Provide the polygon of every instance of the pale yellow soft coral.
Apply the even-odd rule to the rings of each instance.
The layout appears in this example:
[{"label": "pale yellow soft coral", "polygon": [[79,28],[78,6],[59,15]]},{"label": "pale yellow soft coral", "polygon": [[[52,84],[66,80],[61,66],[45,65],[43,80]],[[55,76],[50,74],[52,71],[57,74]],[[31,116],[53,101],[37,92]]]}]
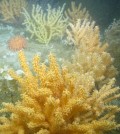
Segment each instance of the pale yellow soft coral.
[{"label": "pale yellow soft coral", "polygon": [[68,17],[69,21],[70,22],[74,24],[76,23],[78,19],[84,20],[85,19],[91,20],[91,17],[89,13],[86,8],[82,8],[82,4],[80,4],[82,3],[78,4],[78,6],[76,6],[77,4],[73,1],[71,3],[71,8],[68,8],[65,12],[65,16]]},{"label": "pale yellow soft coral", "polygon": [[94,82],[92,77],[84,77],[87,79],[82,80],[84,76],[79,77],[79,82],[77,76],[68,72],[67,68],[60,68],[57,63],[55,57],[51,53],[49,56],[49,65],[47,66],[43,63],[42,65],[40,62],[40,58],[37,56],[34,57],[32,62],[33,66],[33,70],[30,70],[23,52],[21,50],[19,53],[19,57],[22,68],[25,74],[22,76],[17,75],[14,71],[10,71],[11,76],[16,80],[17,80],[20,86],[20,95],[21,99],[14,104],[10,103],[3,103],[4,108],[0,110],[0,113],[9,113],[11,117],[0,116],[0,133],[3,134],[60,134],[64,134],[68,133],[73,134],[102,134],[106,131],[119,127],[115,121],[115,113],[119,111],[120,109],[115,105],[110,104],[111,101],[120,97],[120,94],[118,94],[119,88],[114,87],[114,79],[112,79],[98,90],[96,88],[92,88],[92,84],[88,84],[85,87],[85,81]]},{"label": "pale yellow soft coral", "polygon": [[74,54],[72,58],[72,62],[69,62],[68,64],[68,68],[73,72],[79,74],[92,73],[93,77],[95,80],[95,82],[100,82],[107,79],[114,77],[117,72],[113,65],[112,66],[113,60],[113,59],[110,55],[110,54],[106,52],[107,44],[102,44],[100,40],[100,32],[98,26],[95,26],[95,22],[90,22],[86,20],[82,21],[83,20],[78,20],[76,24],[74,26],[71,22],[70,24],[70,28],[66,30],[68,37],[67,36],[68,42],[72,42],[74,45],[76,49]]},{"label": "pale yellow soft coral", "polygon": [[68,36],[67,35],[67,40],[72,42],[76,47],[81,47],[79,48],[83,50],[82,51],[94,52],[94,51],[98,52],[102,52],[106,49],[108,45],[106,44],[102,44],[100,41],[100,34],[99,27],[97,26],[95,26],[95,22],[93,20],[92,22],[85,19],[85,20],[78,19],[76,23],[74,24],[71,23],[70,22],[69,27],[66,31],[66,32]]},{"label": "pale yellow soft coral", "polygon": [[25,9],[27,5],[27,1],[25,0],[2,0],[0,3],[0,14],[1,14],[3,18],[2,21],[9,23],[7,22],[12,23],[18,22],[18,19],[20,22],[19,18],[21,17],[21,11],[23,10],[23,6]]}]

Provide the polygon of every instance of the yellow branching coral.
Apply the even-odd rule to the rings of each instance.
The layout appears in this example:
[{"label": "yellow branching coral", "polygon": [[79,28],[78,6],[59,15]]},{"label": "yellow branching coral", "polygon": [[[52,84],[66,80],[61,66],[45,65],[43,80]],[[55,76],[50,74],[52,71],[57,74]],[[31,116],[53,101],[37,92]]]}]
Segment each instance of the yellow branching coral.
[{"label": "yellow branching coral", "polygon": [[76,77],[68,72],[67,68],[62,68],[60,69],[58,65],[54,56],[50,53],[49,60],[49,66],[40,63],[40,58],[37,56],[35,56],[32,63],[33,65],[33,70],[32,72],[27,64],[26,59],[23,52],[21,50],[19,56],[21,65],[24,72],[24,76],[18,76],[14,71],[10,71],[11,76],[19,82],[20,86],[21,99],[14,104],[8,103],[3,103],[4,108],[0,110],[0,113],[7,112],[11,113],[10,117],[8,118],[4,116],[0,117],[0,133],[3,134],[64,134],[68,133],[73,134],[102,134],[106,131],[119,127],[115,121],[115,113],[119,111],[120,109],[115,105],[110,104],[111,101],[120,97],[120,94],[118,94],[119,88],[114,87],[114,79],[112,79],[99,90],[87,88],[80,83],[76,82]]},{"label": "yellow branching coral", "polygon": [[27,1],[25,0],[2,0],[0,3],[0,14],[2,15],[3,19],[2,20],[6,22],[15,22],[19,20],[18,18],[20,18],[22,9],[23,9],[24,6],[24,9],[27,5]]},{"label": "yellow branching coral", "polygon": [[25,17],[24,23],[22,23],[26,26],[26,30],[31,33],[31,38],[34,37],[35,37],[37,41],[41,43],[48,44],[54,37],[58,37],[62,36],[65,31],[66,25],[66,21],[68,20],[64,18],[63,13],[64,7],[65,5],[62,6],[62,8],[60,7],[57,9],[52,9],[50,5],[48,4],[47,10],[46,10],[47,12],[44,11],[41,6],[37,5],[38,6],[33,5],[32,12],[33,13],[28,13],[24,8],[24,12],[23,13]]},{"label": "yellow branching coral", "polygon": [[110,55],[110,54],[105,51],[108,45],[106,44],[102,44],[100,41],[99,29],[97,25],[96,27],[94,22],[89,22],[85,20],[84,21],[78,20],[76,24],[75,25],[71,24],[69,29],[67,29],[68,39],[71,42],[76,46],[75,55],[74,53],[72,63],[67,63],[69,64],[68,67],[72,72],[76,72],[82,74],[89,73],[90,71],[93,75],[93,77],[96,81],[100,82],[99,81],[111,78],[115,76],[116,72],[116,70],[112,64],[113,63],[113,59]]},{"label": "yellow branching coral", "polygon": [[69,22],[73,23],[74,25],[76,23],[78,19],[84,20],[85,19],[91,20],[91,16],[90,16],[88,11],[85,9],[87,8],[83,8],[82,10],[82,4],[79,4],[78,7],[76,5],[74,1],[72,1],[71,4],[71,9],[68,8],[65,12],[65,16],[69,18]]}]

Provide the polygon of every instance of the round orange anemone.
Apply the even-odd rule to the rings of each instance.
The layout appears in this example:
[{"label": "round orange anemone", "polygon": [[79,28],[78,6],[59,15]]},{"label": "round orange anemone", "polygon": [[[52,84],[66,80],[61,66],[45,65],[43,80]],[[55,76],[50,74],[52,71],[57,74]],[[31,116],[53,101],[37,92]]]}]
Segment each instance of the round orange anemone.
[{"label": "round orange anemone", "polygon": [[10,50],[14,51],[18,51],[25,48],[27,45],[27,41],[25,37],[18,35],[16,36],[15,36],[9,39],[8,42],[8,46]]}]

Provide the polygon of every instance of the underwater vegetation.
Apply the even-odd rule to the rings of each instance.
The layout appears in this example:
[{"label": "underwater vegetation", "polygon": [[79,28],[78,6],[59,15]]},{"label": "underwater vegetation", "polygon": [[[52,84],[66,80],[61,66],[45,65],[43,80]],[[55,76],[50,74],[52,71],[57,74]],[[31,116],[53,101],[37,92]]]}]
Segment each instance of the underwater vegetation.
[{"label": "underwater vegetation", "polygon": [[[21,8],[19,11],[19,17],[21,18],[22,24],[21,28],[14,28],[13,26],[18,16],[14,12],[18,6],[16,0],[6,0],[1,2],[6,8],[9,4],[12,9],[8,8],[9,12],[15,17],[10,18],[5,16],[2,11],[1,16],[3,20],[12,25],[4,29],[5,24],[1,25],[1,39],[0,37],[1,48],[4,48],[6,55],[0,54],[4,62],[0,64],[0,130],[0,134],[76,134],[105,134],[107,131],[109,134],[114,130],[119,130],[120,126],[120,122],[116,119],[116,115],[120,113],[119,101],[120,95],[120,89],[116,84],[116,75],[120,72],[114,65],[114,60],[108,50],[109,48],[109,37],[107,42],[102,42],[100,32],[99,26],[96,25],[94,20],[86,9],[81,7],[81,4],[77,5],[72,0],[70,7],[66,8],[64,4],[53,9],[50,4],[46,5],[46,11],[41,5],[33,3],[30,5],[29,1],[23,1],[27,4],[23,6],[19,4]],[[9,31],[9,36],[3,39],[2,33],[6,36]],[[18,1],[22,4],[22,0]],[[66,54],[68,58],[64,58]],[[10,60],[11,58],[13,62],[12,64]],[[15,2],[15,8],[13,5]],[[5,10],[2,7],[1,10]],[[19,62],[15,59],[19,59]],[[109,28],[110,30],[114,28]]]}]

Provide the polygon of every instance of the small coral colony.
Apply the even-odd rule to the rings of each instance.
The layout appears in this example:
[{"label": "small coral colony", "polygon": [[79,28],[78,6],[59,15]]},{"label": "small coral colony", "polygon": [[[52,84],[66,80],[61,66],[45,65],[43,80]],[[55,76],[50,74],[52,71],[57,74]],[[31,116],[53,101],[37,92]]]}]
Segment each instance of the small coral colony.
[{"label": "small coral colony", "polygon": [[[45,11],[40,4],[29,4],[29,0],[2,0],[0,3],[0,11],[1,17],[0,21],[5,25],[18,25],[22,24],[26,34],[17,34],[20,32],[17,32],[7,40],[7,48],[10,54],[17,53],[21,67],[21,72],[18,73],[14,68],[6,70],[10,78],[5,81],[14,81],[13,83],[12,90],[6,91],[10,89],[4,89],[5,87],[1,86],[0,97],[1,108],[0,113],[0,134],[102,134],[111,132],[113,130],[118,130],[120,126],[116,119],[116,113],[119,113],[120,109],[118,105],[120,95],[119,88],[115,85],[116,80],[115,77],[118,72],[113,63],[113,59],[107,51],[109,45],[100,41],[100,31],[98,26],[96,26],[95,22],[87,10],[81,4],[77,5],[75,2],[71,2],[69,9],[64,3],[62,7],[53,8],[49,3],[47,6]],[[29,49],[29,41],[37,42],[39,46],[44,46],[47,48],[51,42],[57,42],[55,43],[61,42],[69,48],[70,46],[72,50],[68,59],[63,59],[62,64],[58,63],[57,54],[51,52],[48,56],[48,63],[42,60],[41,56],[36,53],[29,65],[26,56],[26,50]],[[9,92],[9,97],[13,97],[12,101],[5,101]],[[1,66],[0,71],[1,76],[4,70]],[[106,33],[109,36],[110,27]],[[17,96],[17,92],[19,94],[17,99],[13,99]],[[2,83],[5,82],[3,77]],[[27,34],[29,38],[25,38]],[[12,82],[8,84],[11,86]],[[65,49],[63,53],[66,53]]]}]

